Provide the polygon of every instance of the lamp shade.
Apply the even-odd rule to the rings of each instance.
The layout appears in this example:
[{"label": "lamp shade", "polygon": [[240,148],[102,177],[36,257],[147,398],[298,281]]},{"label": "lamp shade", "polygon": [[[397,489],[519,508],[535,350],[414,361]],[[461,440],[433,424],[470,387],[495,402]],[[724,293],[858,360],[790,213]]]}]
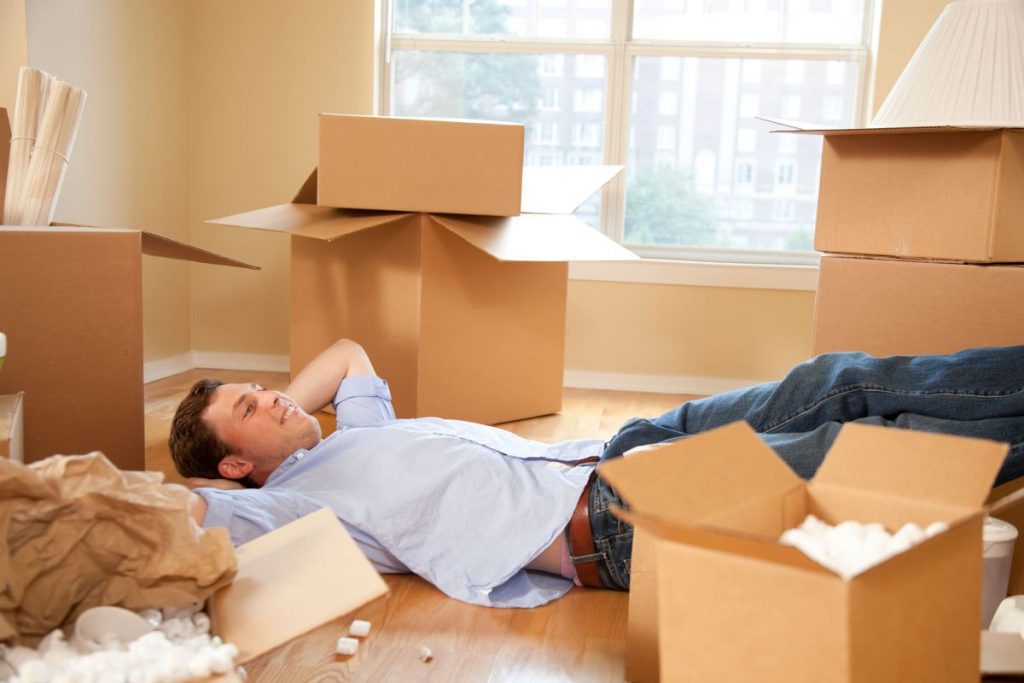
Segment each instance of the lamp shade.
[{"label": "lamp shade", "polygon": [[904,70],[871,123],[872,127],[959,125],[986,127],[1024,127],[1024,0],[960,0],[947,5]]}]

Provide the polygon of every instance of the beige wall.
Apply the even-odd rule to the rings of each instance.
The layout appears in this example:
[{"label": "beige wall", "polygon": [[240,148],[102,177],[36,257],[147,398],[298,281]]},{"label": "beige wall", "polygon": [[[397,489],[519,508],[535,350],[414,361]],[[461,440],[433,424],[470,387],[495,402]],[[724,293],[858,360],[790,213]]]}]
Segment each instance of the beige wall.
[{"label": "beige wall", "polygon": [[[320,111],[370,113],[373,100],[374,0],[202,0],[92,1],[51,0],[29,4],[29,62],[83,86],[91,94],[58,215],[75,220],[144,227],[263,266],[260,273],[147,259],[146,271],[146,359],[151,360],[192,350],[287,355],[287,240],[281,236],[206,225],[204,219],[288,200],[315,163],[315,114]],[[808,354],[814,293],[763,290],[572,281],[569,288],[567,363],[569,370],[751,379],[775,378]],[[878,33],[876,108],[946,0],[885,0]],[[5,66],[0,93],[13,92],[10,62],[19,60],[17,36],[7,37],[24,6],[20,0],[0,0],[0,64]]]},{"label": "beige wall", "polygon": [[316,164],[317,112],[373,113],[374,0],[303,0],[297,3],[280,0],[194,0],[188,3],[190,28],[188,46],[190,87],[192,243],[264,267],[262,273],[193,266],[192,317],[192,346],[195,350],[278,355],[288,354],[288,242],[285,236],[203,224],[202,220],[289,201]]},{"label": "beige wall", "polygon": [[950,0],[883,0],[877,38],[878,46],[878,56],[875,77],[873,107],[876,112],[916,49],[942,10]]},{"label": "beige wall", "polygon": [[[86,90],[88,97],[55,218],[95,225],[145,228],[180,240],[188,240],[188,214],[185,43],[186,7],[177,0],[89,0],[49,0],[27,3],[28,63]],[[148,361],[189,351],[189,265],[164,259],[146,258],[144,268],[144,323],[145,357]]]}]

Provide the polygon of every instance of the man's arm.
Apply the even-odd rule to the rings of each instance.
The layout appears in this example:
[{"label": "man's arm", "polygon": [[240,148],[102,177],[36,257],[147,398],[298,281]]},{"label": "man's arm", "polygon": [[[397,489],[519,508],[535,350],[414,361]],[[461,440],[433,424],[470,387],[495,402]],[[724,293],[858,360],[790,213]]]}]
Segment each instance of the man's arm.
[{"label": "man's arm", "polygon": [[359,344],[349,339],[340,339],[317,356],[296,375],[284,392],[304,410],[308,413],[313,413],[327,406],[334,397],[342,380],[349,376],[375,374],[373,367],[367,354]]}]

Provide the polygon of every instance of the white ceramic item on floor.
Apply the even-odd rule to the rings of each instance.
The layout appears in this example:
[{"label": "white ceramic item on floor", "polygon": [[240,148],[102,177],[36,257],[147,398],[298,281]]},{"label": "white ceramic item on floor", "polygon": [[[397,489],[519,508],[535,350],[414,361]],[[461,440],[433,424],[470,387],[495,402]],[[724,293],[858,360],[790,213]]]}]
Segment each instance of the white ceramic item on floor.
[{"label": "white ceramic item on floor", "polygon": [[1018,532],[1014,526],[1004,521],[987,516],[983,529],[982,624],[983,628],[988,628],[1001,602],[1006,595],[1013,554],[1013,549]]},{"label": "white ceramic item on floor", "polygon": [[121,607],[101,606],[87,609],[76,620],[72,642],[73,647],[80,652],[88,653],[100,650],[113,638],[124,645],[153,630],[152,625],[136,613]]}]

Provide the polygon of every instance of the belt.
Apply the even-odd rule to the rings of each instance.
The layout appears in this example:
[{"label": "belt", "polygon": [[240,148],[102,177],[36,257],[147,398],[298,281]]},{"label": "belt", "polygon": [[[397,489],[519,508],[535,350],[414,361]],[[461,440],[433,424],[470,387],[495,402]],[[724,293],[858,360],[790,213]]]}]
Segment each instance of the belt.
[{"label": "belt", "polygon": [[589,556],[594,558],[579,562],[573,561],[579,579],[582,585],[599,588],[605,588],[598,572],[598,563],[603,557],[597,555],[590,518],[590,497],[593,483],[596,477],[596,473],[591,476],[578,501],[568,527],[570,555],[574,558]]}]

